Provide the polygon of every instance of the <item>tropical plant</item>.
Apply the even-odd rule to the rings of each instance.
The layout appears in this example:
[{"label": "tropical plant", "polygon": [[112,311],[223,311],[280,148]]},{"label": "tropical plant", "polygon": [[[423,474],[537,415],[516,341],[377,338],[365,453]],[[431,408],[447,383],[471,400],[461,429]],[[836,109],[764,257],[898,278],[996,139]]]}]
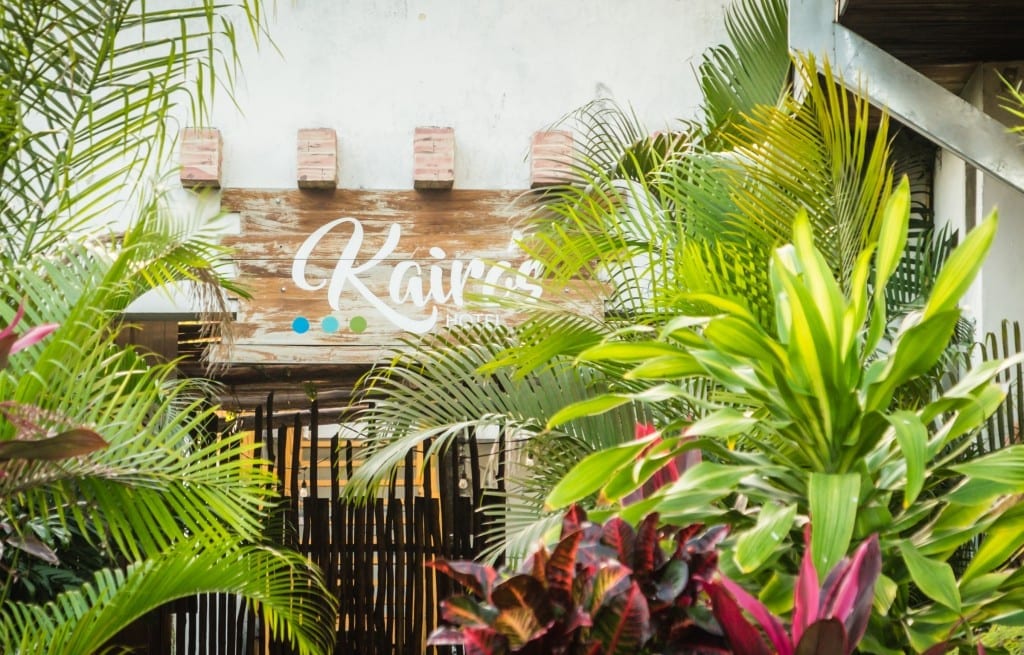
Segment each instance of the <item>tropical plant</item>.
[{"label": "tropical plant", "polygon": [[[21,314],[30,325],[61,324],[45,341],[9,359],[0,374],[0,402],[6,410],[0,428],[0,521],[9,530],[2,553],[5,574],[0,599],[0,650],[6,653],[89,653],[101,651],[121,628],[164,602],[203,591],[238,593],[266,618],[270,630],[305,654],[331,651],[335,628],[334,604],[317,571],[300,556],[261,547],[265,511],[275,503],[273,482],[238,434],[210,444],[197,437],[214,413],[201,381],[176,379],[174,363],[152,363],[134,348],[118,345],[122,311],[143,293],[176,282],[192,283],[213,297],[230,284],[215,266],[225,252],[214,244],[208,226],[169,212],[167,198],[146,183],[166,166],[168,121],[179,103],[191,99],[193,120],[201,122],[215,86],[230,84],[236,37],[231,8],[212,3],[175,7],[135,1],[41,3],[16,0],[0,7],[0,221],[6,236],[0,256],[0,318],[8,327],[0,336],[5,347]],[[54,584],[30,587],[23,582],[40,556],[68,572]],[[41,456],[48,444],[61,445],[67,434],[98,435],[87,448]],[[246,1],[240,12],[255,37],[266,28],[259,2]],[[95,228],[98,220],[119,212],[133,219],[118,237]],[[77,548],[94,554],[85,570],[72,571],[67,563],[81,559]]]},{"label": "tropical plant", "polygon": [[[814,242],[809,221],[801,215],[795,223],[793,243],[777,250],[770,269],[776,328],[769,332],[741,301],[705,293],[697,298],[709,311],[673,319],[641,341],[614,337],[579,354],[581,361],[610,362],[629,368],[624,377],[652,381],[659,396],[688,395],[682,380],[695,375],[715,380],[722,391],[707,401],[700,420],[679,417],[660,426],[662,442],[651,449],[648,463],[637,466],[632,461],[649,444],[642,440],[589,456],[553,490],[548,503],[556,507],[598,494],[611,503],[640,485],[667,458],[697,447],[712,457],[643,500],[615,511],[627,520],[657,510],[667,522],[727,521],[736,527],[731,562],[737,572],[770,582],[783,574],[767,570],[787,563],[787,538],[802,517],[815,523],[809,550],[820,577],[847,553],[851,541],[878,532],[886,562],[877,613],[861,647],[865,652],[924,651],[973,642],[973,625],[1006,619],[1024,593],[1014,556],[1024,539],[1015,529],[1024,479],[1016,470],[1024,451],[1019,445],[986,454],[971,453],[974,436],[1005,396],[994,377],[1014,361],[982,363],[963,373],[955,383],[911,407],[893,402],[898,388],[931,372],[951,339],[959,317],[957,304],[978,271],[997,228],[994,216],[973,230],[949,258],[921,309],[904,317],[889,340],[884,286],[899,262],[908,230],[909,190],[905,181],[887,204],[877,242],[860,251],[849,288],[845,291]],[[553,418],[551,424],[653,397],[654,393],[604,395],[568,407]],[[986,536],[968,568],[957,578],[947,561],[960,548],[982,533]],[[746,499],[746,508],[731,507],[737,496]]]},{"label": "tropical plant", "polygon": [[575,506],[566,513],[560,539],[550,553],[542,544],[514,575],[471,561],[435,561],[431,565],[464,585],[470,593],[442,600],[442,618],[453,625],[437,628],[427,641],[432,645],[462,645],[468,654],[479,655],[517,652],[525,655],[554,653],[600,655],[647,653],[699,653],[730,652],[710,618],[700,590],[715,571],[718,544],[727,532],[722,526],[704,531],[697,525],[661,531],[657,515],[646,516],[636,530],[620,519],[611,519],[602,526],[587,522],[584,511]]},{"label": "tropical plant", "polygon": [[[877,535],[872,535],[856,549],[853,555],[840,561],[829,573],[820,588],[808,538],[806,542],[801,566],[794,588],[792,632],[788,634],[781,620],[756,598],[724,575],[707,585],[714,614],[731,644],[742,652],[752,655],[776,653],[780,655],[851,655],[866,632],[873,602],[875,585],[881,572],[881,557]],[[751,624],[744,615],[743,610],[756,622]]]}]

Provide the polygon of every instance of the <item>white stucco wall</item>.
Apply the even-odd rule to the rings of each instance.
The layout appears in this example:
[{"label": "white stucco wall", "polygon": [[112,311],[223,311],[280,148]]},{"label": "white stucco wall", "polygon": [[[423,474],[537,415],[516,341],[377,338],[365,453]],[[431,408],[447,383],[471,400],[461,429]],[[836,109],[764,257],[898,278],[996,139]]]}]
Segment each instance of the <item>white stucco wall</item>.
[{"label": "white stucco wall", "polygon": [[528,147],[531,134],[592,99],[606,96],[631,106],[651,129],[661,129],[681,117],[692,117],[700,94],[692,70],[705,48],[724,41],[723,0],[648,0],[639,4],[615,0],[490,0],[486,2],[459,2],[451,0],[300,0],[280,3],[270,28],[280,53],[268,47],[243,52],[244,73],[236,95],[242,114],[224,97],[215,105],[211,123],[222,131],[225,147],[223,182],[225,186],[294,187],[295,133],[301,127],[333,127],[339,135],[340,186],[350,188],[411,188],[412,134],[416,125],[450,125],[456,132],[456,188],[525,188],[528,183]]}]

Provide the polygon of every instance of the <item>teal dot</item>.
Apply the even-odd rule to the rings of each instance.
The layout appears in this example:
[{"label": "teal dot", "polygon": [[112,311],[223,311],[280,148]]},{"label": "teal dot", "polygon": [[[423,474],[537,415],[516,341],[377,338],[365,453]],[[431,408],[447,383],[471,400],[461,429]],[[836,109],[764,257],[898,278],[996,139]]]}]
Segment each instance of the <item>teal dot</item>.
[{"label": "teal dot", "polygon": [[303,334],[307,332],[310,327],[310,323],[308,319],[304,317],[300,316],[294,319],[292,323],[292,330],[298,334]]},{"label": "teal dot", "polygon": [[324,332],[329,333],[333,333],[338,331],[339,327],[339,322],[337,318],[333,316],[326,316],[322,321],[322,328]]},{"label": "teal dot", "polygon": [[349,323],[349,327],[351,331],[358,334],[363,332],[367,327],[367,322],[365,318],[361,316],[356,316],[351,319]]}]

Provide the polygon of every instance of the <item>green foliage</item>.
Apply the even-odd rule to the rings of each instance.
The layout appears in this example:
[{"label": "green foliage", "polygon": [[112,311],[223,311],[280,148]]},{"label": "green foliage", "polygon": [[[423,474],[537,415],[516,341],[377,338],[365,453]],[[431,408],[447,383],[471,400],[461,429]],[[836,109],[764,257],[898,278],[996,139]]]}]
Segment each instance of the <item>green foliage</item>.
[{"label": "green foliage", "polygon": [[[795,500],[800,515],[815,522],[812,549],[819,576],[846,553],[852,540],[880,532],[888,577],[904,590],[911,584],[923,595],[919,601],[900,593],[888,609],[885,629],[870,633],[863,649],[870,653],[908,646],[919,652],[958,639],[970,639],[970,626],[1000,618],[1005,603],[1015,603],[1023,592],[1012,556],[1022,546],[1014,498],[1024,489],[1017,446],[958,463],[974,435],[1004,396],[994,377],[1015,361],[982,364],[967,372],[954,385],[910,408],[894,404],[895,390],[932,371],[952,336],[958,316],[957,304],[981,266],[996,229],[994,216],[972,231],[950,257],[920,311],[905,316],[890,341],[882,338],[888,320],[883,287],[899,261],[907,228],[909,189],[904,181],[885,207],[877,245],[871,243],[859,254],[852,278],[865,281],[844,291],[813,242],[809,222],[801,217],[795,222],[793,243],[777,249],[770,272],[777,320],[775,333],[769,332],[743,307],[706,297],[707,304],[718,307],[695,327],[661,329],[658,343],[678,349],[678,356],[692,358],[724,391],[698,422],[680,417],[661,427],[664,457],[691,446],[686,437],[702,436],[719,463],[720,498],[730,491],[763,508]],[[603,489],[613,486],[618,494],[642,484],[645,469],[622,464],[618,449],[591,455],[561,482],[549,500],[555,505],[588,498],[596,488],[586,470],[605,469],[598,497],[612,499]],[[674,515],[692,489],[680,482],[654,492],[645,507],[670,521],[723,520],[719,507],[702,514],[689,507]],[[611,359],[640,370],[653,351],[651,344],[614,339],[614,347],[599,346],[578,355],[582,361]],[[958,580],[946,560],[981,531],[987,531],[979,553]],[[564,409],[562,417],[592,413],[601,403],[592,398]],[[666,392],[679,387],[679,380],[665,375],[656,388]],[[739,541],[766,538],[757,522]],[[773,540],[777,559],[790,546]],[[644,391],[632,395],[633,400],[650,402]]]},{"label": "green foliage", "polygon": [[[6,237],[0,250],[0,337],[4,368],[0,372],[0,554],[6,574],[0,588],[0,650],[6,653],[88,653],[101,651],[112,636],[148,610],[193,593],[219,591],[239,594],[266,619],[272,632],[303,653],[326,653],[333,647],[334,603],[319,574],[299,556],[259,548],[266,512],[275,505],[273,481],[238,434],[211,445],[196,437],[214,414],[204,381],[176,379],[174,364],[150,364],[136,349],[117,344],[124,309],[143,293],[174,283],[190,283],[209,299],[234,286],[217,269],[225,251],[214,243],[209,226],[170,214],[165,198],[146,181],[160,178],[170,150],[166,131],[177,104],[192,103],[191,122],[202,123],[215,88],[230,90],[237,34],[231,16],[243,19],[254,38],[265,30],[260,3],[247,0],[238,8],[212,3],[177,6],[135,0],[44,2],[13,0],[0,7],[0,224]],[[12,334],[23,309],[26,325],[60,324],[45,340],[7,358],[26,337]],[[96,221],[118,211],[131,215],[130,225],[117,238],[95,230]]]}]

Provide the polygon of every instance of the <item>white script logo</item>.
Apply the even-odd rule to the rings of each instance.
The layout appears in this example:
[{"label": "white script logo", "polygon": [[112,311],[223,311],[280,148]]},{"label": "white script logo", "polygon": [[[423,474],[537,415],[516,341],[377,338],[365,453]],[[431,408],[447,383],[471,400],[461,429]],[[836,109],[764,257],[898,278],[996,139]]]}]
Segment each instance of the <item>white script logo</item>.
[{"label": "white script logo", "polygon": [[[390,275],[387,300],[379,298],[367,288],[364,280],[376,267],[389,258],[398,246],[401,236],[401,226],[396,223],[391,224],[385,241],[378,251],[361,263],[356,263],[363,245],[363,225],[357,218],[345,217],[328,222],[315,231],[302,243],[293,260],[292,279],[296,286],[306,291],[318,291],[326,285],[329,305],[336,311],[341,310],[341,297],[346,288],[353,290],[399,328],[421,334],[430,331],[438,322],[438,304],[449,304],[462,308],[467,285],[471,280],[480,281],[480,293],[485,296],[523,294],[536,298],[541,295],[542,288],[530,279],[537,273],[538,263],[530,259],[514,269],[509,261],[499,261],[489,265],[479,258],[447,261],[446,251],[439,246],[429,247],[429,255],[434,261],[428,264],[406,260],[395,265]],[[337,257],[337,263],[330,280],[311,281],[307,278],[306,265],[317,245],[329,232],[342,225],[350,225],[353,233]],[[418,309],[430,307],[430,315],[419,319],[411,318],[400,310],[409,304]]]}]

